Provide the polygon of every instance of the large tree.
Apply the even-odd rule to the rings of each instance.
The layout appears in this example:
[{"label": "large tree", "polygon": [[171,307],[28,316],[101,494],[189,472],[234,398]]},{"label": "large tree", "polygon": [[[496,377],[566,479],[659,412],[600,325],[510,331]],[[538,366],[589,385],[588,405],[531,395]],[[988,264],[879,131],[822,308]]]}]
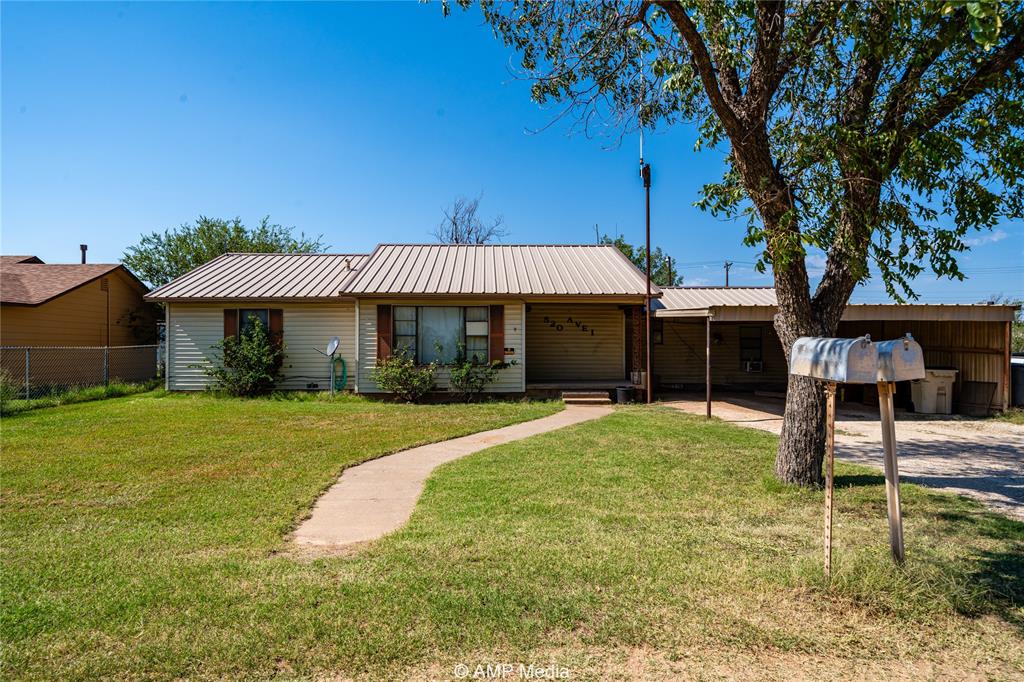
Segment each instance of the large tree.
[{"label": "large tree", "polygon": [[138,243],[125,251],[121,260],[139,278],[155,287],[160,286],[224,253],[233,252],[290,253],[322,252],[326,249],[321,237],[307,238],[304,233],[294,237],[294,229],[270,223],[269,217],[264,217],[255,228],[247,228],[238,217],[228,220],[200,216],[194,224],[185,223],[179,227],[143,235]]},{"label": "large tree", "polygon": [[[697,204],[715,213],[748,218],[746,244],[762,246],[761,266],[772,269],[779,305],[774,325],[787,352],[796,338],[807,335],[832,336],[854,288],[871,276],[871,262],[893,297],[914,296],[911,280],[928,266],[939,276],[962,278],[956,258],[969,231],[1022,216],[1024,89],[1021,59],[1024,48],[1021,2],[996,3],[875,1],[695,0],[482,3],[483,15],[501,39],[521,53],[522,74],[533,80],[532,95],[538,103],[555,105],[581,129],[623,132],[686,121],[699,125],[699,146],[718,147],[727,154],[723,179],[704,186]],[[824,442],[824,390],[811,379],[791,377],[775,471],[781,480],[819,486]],[[811,289],[805,259],[809,248],[825,251],[828,262],[817,288]]]}]

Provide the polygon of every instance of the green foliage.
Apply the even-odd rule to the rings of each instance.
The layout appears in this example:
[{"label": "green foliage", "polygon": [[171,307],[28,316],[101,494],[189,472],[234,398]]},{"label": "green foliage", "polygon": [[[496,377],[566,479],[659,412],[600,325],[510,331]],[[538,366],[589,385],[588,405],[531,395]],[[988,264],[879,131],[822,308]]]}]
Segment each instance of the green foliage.
[{"label": "green foliage", "polygon": [[[683,278],[679,271],[675,260],[671,260],[669,255],[659,247],[655,247],[651,254],[651,282],[658,286],[682,286]],[[613,245],[642,271],[646,272],[646,249],[644,245],[632,245],[625,241],[624,237],[620,235],[612,238],[606,234],[599,239],[601,244]]]},{"label": "green foliage", "polygon": [[307,238],[303,232],[298,238],[293,237],[294,228],[269,223],[269,217],[264,217],[255,228],[247,228],[238,217],[228,220],[200,216],[194,225],[186,223],[177,228],[143,235],[138,244],[128,248],[121,258],[124,265],[140,278],[156,288],[224,253],[235,252],[290,253],[322,252],[326,249],[321,236]]},{"label": "green foliage", "polygon": [[387,358],[377,361],[372,373],[373,379],[381,390],[393,394],[404,402],[411,403],[418,402],[435,388],[435,377],[438,367],[435,362],[424,366],[417,366],[411,354],[404,348]]},{"label": "green foliage", "polygon": [[449,372],[449,391],[457,396],[462,402],[471,402],[481,394],[491,384],[497,379],[499,371],[515,364],[496,360],[486,363],[478,362],[471,358],[467,357],[464,344],[459,344],[457,355],[453,362],[448,366]]},{"label": "green foliage", "polygon": [[727,154],[722,180],[705,186],[695,204],[715,215],[747,220],[747,245],[764,247],[762,266],[785,271],[796,265],[796,280],[806,280],[806,250],[819,249],[828,253],[824,297],[845,302],[854,284],[868,280],[872,261],[892,298],[915,297],[911,281],[927,267],[941,277],[963,279],[956,256],[967,249],[966,235],[1024,216],[1024,75],[1022,63],[1024,7],[1021,2],[681,2],[632,2],[616,3],[481,3],[482,14],[500,39],[519,53],[521,75],[533,81],[532,98],[541,105],[556,105],[577,132],[617,135],[687,121],[699,127],[696,149],[711,147]]},{"label": "green foliage", "polygon": [[1024,300],[1008,296],[998,295],[991,298],[994,303],[1005,305],[1011,305],[1017,307],[1011,327],[1011,351],[1014,353],[1024,353]]},{"label": "green foliage", "polygon": [[159,385],[159,381],[154,381],[136,384],[130,383],[112,382],[105,386],[78,387],[41,397],[26,400],[18,397],[24,393],[18,390],[18,386],[9,381],[10,376],[0,373],[0,415],[7,416],[32,410],[126,396],[151,391]]},{"label": "green foliage", "polygon": [[218,355],[214,363],[202,366],[207,375],[214,379],[220,388],[235,396],[256,396],[270,393],[280,376],[285,350],[284,343],[272,338],[257,316],[250,316],[248,328],[238,336],[226,337],[213,346]]}]

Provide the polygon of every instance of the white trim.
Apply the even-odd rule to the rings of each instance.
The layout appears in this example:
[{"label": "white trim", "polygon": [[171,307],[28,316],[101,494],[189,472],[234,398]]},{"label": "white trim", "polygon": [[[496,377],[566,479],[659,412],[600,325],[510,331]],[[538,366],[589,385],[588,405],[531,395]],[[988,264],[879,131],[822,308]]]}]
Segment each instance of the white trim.
[{"label": "white trim", "polygon": [[171,341],[172,335],[170,325],[170,303],[165,305],[164,349],[165,379],[165,390],[170,391],[170,375]]}]

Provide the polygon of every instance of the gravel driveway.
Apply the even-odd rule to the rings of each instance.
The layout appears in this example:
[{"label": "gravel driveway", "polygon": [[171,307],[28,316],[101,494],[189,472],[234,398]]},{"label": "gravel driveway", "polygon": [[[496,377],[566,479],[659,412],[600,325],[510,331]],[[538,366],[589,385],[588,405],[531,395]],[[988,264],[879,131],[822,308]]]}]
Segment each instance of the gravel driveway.
[{"label": "gravel driveway", "polygon": [[[905,480],[961,494],[978,500],[994,510],[1024,521],[1024,426],[958,416],[936,417],[897,412],[896,419],[897,452],[901,477]],[[846,461],[882,468],[882,442],[877,410],[855,405],[839,404],[836,423],[836,456]],[[778,399],[747,396],[724,396],[712,402],[712,414],[725,421],[778,434],[782,424],[783,401]],[[679,399],[666,400],[663,404],[691,413],[703,415],[706,411],[702,396],[684,396]]]}]

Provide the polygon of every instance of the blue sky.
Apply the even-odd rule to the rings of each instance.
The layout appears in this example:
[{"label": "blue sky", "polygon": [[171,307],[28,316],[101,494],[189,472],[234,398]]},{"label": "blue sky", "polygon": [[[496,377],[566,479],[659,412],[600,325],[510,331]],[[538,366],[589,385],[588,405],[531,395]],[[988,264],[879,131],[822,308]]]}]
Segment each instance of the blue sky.
[{"label": "blue sky", "polygon": [[[91,262],[113,262],[142,233],[176,226],[201,214],[256,222],[262,215],[310,234],[322,234],[333,250],[367,250],[380,241],[428,241],[443,207],[456,196],[483,193],[482,213],[503,215],[514,243],[593,242],[595,227],[639,243],[643,238],[643,193],[637,174],[637,140],[609,150],[609,141],[569,135],[563,125],[530,135],[553,117],[529,100],[527,84],[509,75],[510,51],[495,40],[475,11],[442,18],[440,4],[231,4],[2,3],[2,87],[0,249],[6,254],[36,254],[48,262],[76,262],[79,243],[89,243]],[[647,155],[654,168],[652,221],[654,241],[676,257],[688,284],[721,284],[723,260],[733,260],[732,284],[770,284],[751,269],[757,252],[742,246],[743,225],[717,220],[691,206],[701,185],[721,175],[721,152],[693,153],[694,131],[681,126],[647,138]],[[997,293],[1024,296],[1024,224],[1013,223],[974,237],[975,249],[961,260],[968,282],[945,282],[926,275],[915,283],[924,301],[973,302]],[[858,289],[855,301],[885,300],[878,280]]]}]

